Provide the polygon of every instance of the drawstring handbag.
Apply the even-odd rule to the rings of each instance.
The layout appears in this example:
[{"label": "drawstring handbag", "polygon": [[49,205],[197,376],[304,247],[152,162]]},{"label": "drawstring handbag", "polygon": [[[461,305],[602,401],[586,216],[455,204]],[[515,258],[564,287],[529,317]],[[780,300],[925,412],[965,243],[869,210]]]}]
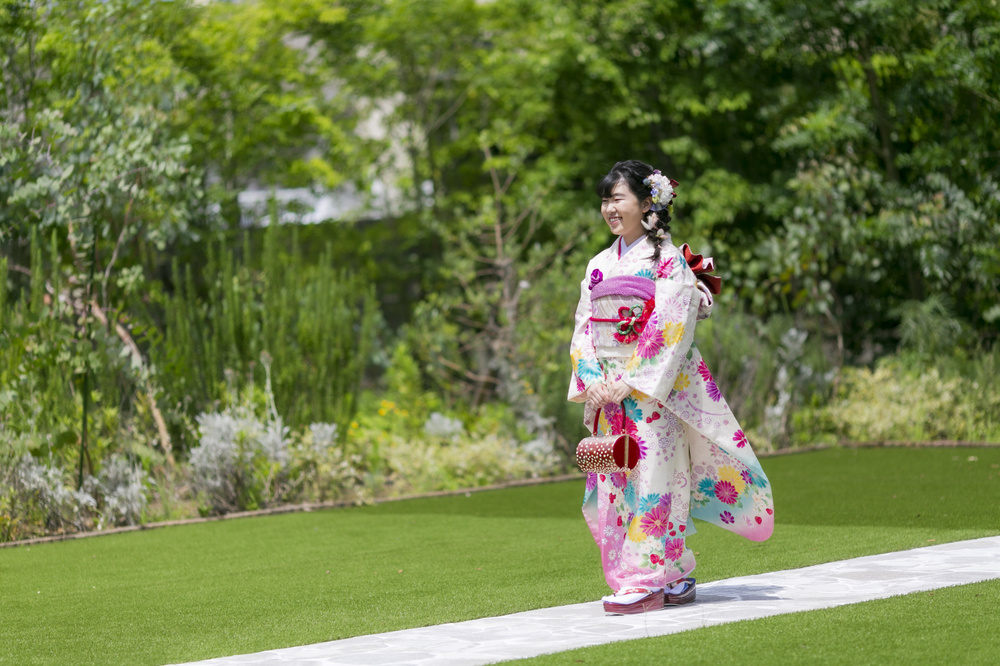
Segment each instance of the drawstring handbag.
[{"label": "drawstring handbag", "polygon": [[604,474],[619,473],[629,473],[637,465],[639,457],[639,448],[635,439],[629,434],[624,426],[626,415],[622,404],[623,418],[623,434],[598,436],[597,433],[601,409],[597,409],[593,429],[594,435],[583,439],[579,443],[576,450],[577,464],[583,472]]}]

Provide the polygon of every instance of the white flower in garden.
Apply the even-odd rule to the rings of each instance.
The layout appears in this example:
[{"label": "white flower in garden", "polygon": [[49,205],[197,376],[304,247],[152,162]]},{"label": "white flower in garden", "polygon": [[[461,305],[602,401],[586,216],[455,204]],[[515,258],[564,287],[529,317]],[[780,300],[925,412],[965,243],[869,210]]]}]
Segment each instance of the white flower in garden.
[{"label": "white flower in garden", "polygon": [[22,456],[15,470],[16,484],[26,493],[32,495],[39,506],[50,518],[54,518],[61,522],[67,518],[76,519],[90,510],[95,509],[97,505],[95,498],[84,489],[76,490],[68,488],[63,482],[62,470],[57,467],[39,463],[28,453]]},{"label": "white flower in garden", "polygon": [[319,422],[310,424],[309,428],[312,434],[313,444],[314,448],[317,453],[321,453],[327,448],[335,444],[337,435],[338,428],[336,424]]},{"label": "white flower in garden", "polygon": [[99,474],[98,485],[104,498],[103,521],[112,524],[137,524],[147,504],[145,488],[149,478],[140,466],[131,464],[124,456],[117,455],[111,458]]},{"label": "white flower in garden", "polygon": [[283,425],[283,421],[279,418],[268,423],[260,437],[260,443],[263,451],[271,461],[284,465],[289,461],[288,444],[287,436],[289,432],[289,428]]},{"label": "white flower in garden", "polygon": [[428,435],[448,439],[454,439],[461,435],[464,431],[464,427],[461,421],[457,419],[451,419],[438,412],[432,412],[424,425],[424,430]]}]

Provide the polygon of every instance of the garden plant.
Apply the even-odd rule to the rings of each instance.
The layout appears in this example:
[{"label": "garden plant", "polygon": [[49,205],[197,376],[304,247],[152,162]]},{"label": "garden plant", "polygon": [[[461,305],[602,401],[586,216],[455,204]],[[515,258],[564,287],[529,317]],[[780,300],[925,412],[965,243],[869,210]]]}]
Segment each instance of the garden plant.
[{"label": "garden plant", "polygon": [[[1000,442],[997,325],[1000,320],[1000,128],[1000,8],[990,0],[917,3],[849,1],[821,9],[788,2],[435,0],[193,2],[10,0],[0,13],[0,542],[313,502],[369,503],[380,498],[549,476],[573,470],[572,447],[584,432],[580,406],[565,401],[572,313],[585,260],[606,244],[589,178],[628,156],[655,163],[679,181],[673,237],[716,259],[724,291],[696,340],[757,451],[876,441]],[[356,203],[324,218],[300,202],[328,195]],[[266,205],[247,204],[262,189]]]}]

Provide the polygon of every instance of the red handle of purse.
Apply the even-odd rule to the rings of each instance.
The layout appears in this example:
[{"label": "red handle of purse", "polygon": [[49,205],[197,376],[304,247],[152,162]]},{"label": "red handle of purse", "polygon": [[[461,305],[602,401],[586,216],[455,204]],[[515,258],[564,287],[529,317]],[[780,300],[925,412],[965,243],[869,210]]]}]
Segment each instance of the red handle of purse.
[{"label": "red handle of purse", "polygon": [[[598,436],[599,419],[603,408],[603,407],[598,407],[595,416],[593,428],[593,435]],[[624,406],[624,401],[620,405],[622,412],[623,416],[622,425],[623,435],[627,431],[625,424],[625,419],[627,419],[627,415]]]}]

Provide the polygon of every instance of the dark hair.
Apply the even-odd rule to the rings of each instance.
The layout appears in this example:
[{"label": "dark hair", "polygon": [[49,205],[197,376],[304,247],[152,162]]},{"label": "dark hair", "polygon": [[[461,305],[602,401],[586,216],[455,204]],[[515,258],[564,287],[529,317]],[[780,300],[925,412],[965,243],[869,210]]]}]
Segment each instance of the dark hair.
[{"label": "dark hair", "polygon": [[[597,185],[596,192],[602,199],[610,197],[613,189],[620,182],[624,182],[633,194],[638,198],[640,202],[652,196],[651,188],[642,182],[653,173],[654,169],[649,165],[637,160],[627,160],[616,163]],[[671,220],[668,208],[656,212],[648,211],[642,216],[647,222],[650,215],[656,215],[658,220],[654,228],[650,230],[644,229],[647,236],[653,241],[655,247],[653,261],[658,262],[660,257],[662,240],[655,233],[660,229],[667,233],[671,232],[669,224]]]}]

